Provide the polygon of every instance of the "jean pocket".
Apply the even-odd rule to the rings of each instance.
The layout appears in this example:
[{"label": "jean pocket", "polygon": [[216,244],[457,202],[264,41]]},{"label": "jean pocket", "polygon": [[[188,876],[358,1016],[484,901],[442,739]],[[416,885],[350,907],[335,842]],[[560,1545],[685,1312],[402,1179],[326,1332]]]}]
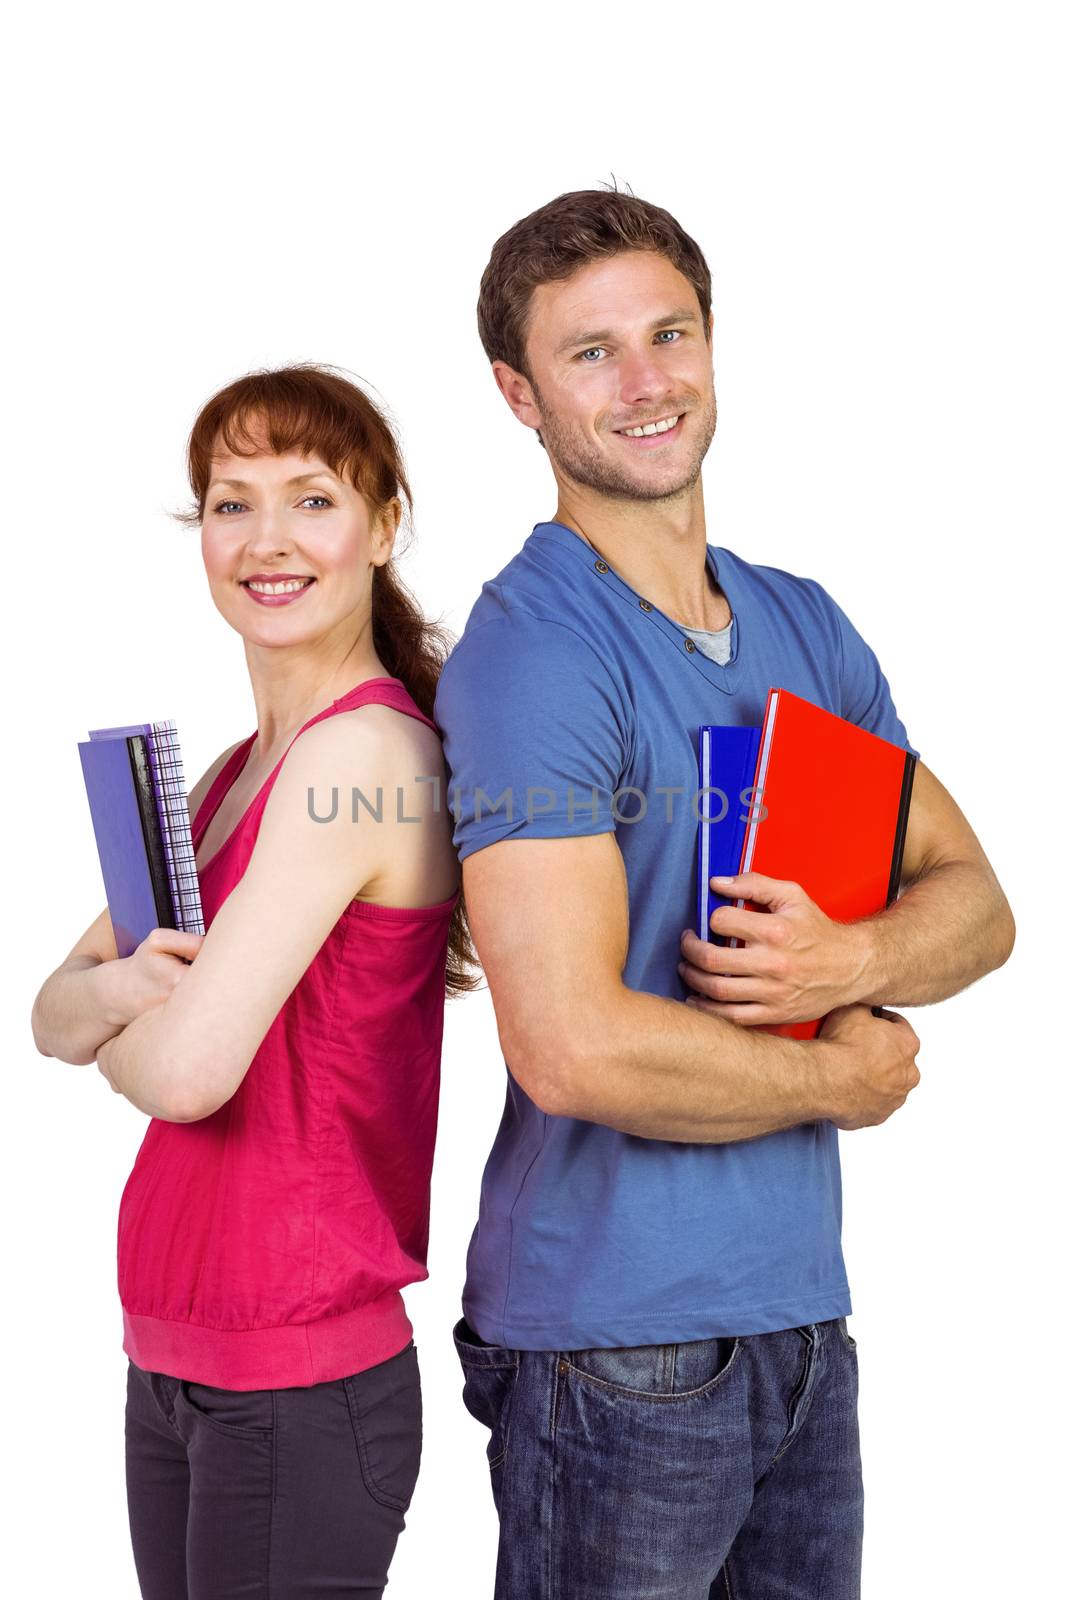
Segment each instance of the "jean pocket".
[{"label": "jean pocket", "polygon": [[668,1345],[618,1348],[597,1348],[563,1353],[560,1372],[611,1391],[622,1397],[655,1402],[678,1402],[708,1394],[734,1370],[743,1340],[735,1337],[717,1337],[704,1340]]},{"label": "jean pocket", "polygon": [[175,1415],[184,1410],[188,1416],[207,1425],[215,1431],[233,1437],[260,1440],[271,1437],[275,1423],[275,1395],[273,1390],[238,1391],[181,1380],[175,1394]]},{"label": "jean pocket", "polygon": [[837,1319],[837,1326],[842,1339],[846,1347],[851,1353],[856,1354],[858,1348],[856,1340],[852,1337],[848,1330],[846,1318],[843,1316]]},{"label": "jean pocket", "polygon": [[375,1501],[387,1508],[407,1512],[420,1470],[422,1439],[422,1404],[420,1375],[415,1347],[412,1343],[391,1359],[343,1380],[365,1488]]},{"label": "jean pocket", "polygon": [[507,1449],[508,1420],[512,1395],[519,1367],[519,1353],[506,1347],[487,1344],[479,1338],[462,1318],[453,1331],[454,1342],[464,1374],[463,1402],[469,1413],[489,1430],[487,1456],[491,1473],[502,1467]]}]

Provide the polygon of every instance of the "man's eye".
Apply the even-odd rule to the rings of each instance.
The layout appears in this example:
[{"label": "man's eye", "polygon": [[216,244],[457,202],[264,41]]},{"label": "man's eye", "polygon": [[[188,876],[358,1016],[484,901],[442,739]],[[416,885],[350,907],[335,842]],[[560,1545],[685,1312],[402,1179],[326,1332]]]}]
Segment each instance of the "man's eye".
[{"label": "man's eye", "polygon": [[226,515],[241,511],[245,508],[243,503],[235,500],[224,500],[216,505],[215,512]]},{"label": "man's eye", "polygon": [[311,494],[304,497],[302,504],[307,504],[313,501],[324,507],[329,507],[332,503],[327,496],[320,494]]},{"label": "man's eye", "polygon": [[656,335],[657,339],[667,342],[677,342],[681,337],[681,330],[662,330]]},{"label": "man's eye", "polygon": [[599,364],[594,360],[588,360],[587,358],[600,356],[606,354],[606,352],[603,347],[591,347],[591,348],[581,352],[579,359],[587,364]]}]

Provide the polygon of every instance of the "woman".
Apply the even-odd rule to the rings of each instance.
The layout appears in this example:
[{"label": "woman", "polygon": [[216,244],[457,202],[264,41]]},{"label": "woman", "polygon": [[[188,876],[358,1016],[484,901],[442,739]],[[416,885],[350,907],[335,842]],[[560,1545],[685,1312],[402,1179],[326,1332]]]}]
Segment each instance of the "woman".
[{"label": "woman", "polygon": [[426,1275],[429,1182],[437,1109],[443,997],[474,983],[446,806],[444,758],[430,714],[445,642],[395,576],[391,558],[409,486],[390,426],[364,393],[330,369],[299,367],[245,377],[217,394],[196,418],[187,459],[213,603],[243,639],[258,730],[217,758],[189,796],[207,934],[154,930],[131,957],[119,960],[106,910],[40,990],[32,1019],[39,1049],[74,1063],[95,1060],[114,1088],[153,1117],[119,1207],[119,1281],[129,1366],[126,1422],[128,1503],[137,1571],[146,1600],[381,1594],[418,1471],[421,1440],[420,1376],[400,1288]]}]

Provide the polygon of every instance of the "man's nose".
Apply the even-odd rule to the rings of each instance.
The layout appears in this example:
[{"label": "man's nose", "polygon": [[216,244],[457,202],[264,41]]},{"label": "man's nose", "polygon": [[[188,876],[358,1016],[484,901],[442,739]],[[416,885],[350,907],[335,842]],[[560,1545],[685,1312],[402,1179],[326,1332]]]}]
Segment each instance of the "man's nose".
[{"label": "man's nose", "polygon": [[661,363],[652,352],[636,352],[620,359],[619,372],[619,397],[624,405],[633,406],[658,402],[671,392],[671,379]]}]

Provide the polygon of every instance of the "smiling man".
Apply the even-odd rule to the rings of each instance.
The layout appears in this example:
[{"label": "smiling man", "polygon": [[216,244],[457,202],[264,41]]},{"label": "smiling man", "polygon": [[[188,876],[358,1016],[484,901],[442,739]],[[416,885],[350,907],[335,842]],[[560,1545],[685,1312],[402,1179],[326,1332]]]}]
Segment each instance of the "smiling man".
[{"label": "smiling man", "polygon": [[[490,1428],[490,1473],[501,1525],[496,1600],[698,1600],[735,1595],[852,1600],[859,1594],[862,1494],[857,1422],[857,1354],[844,1320],[851,1308],[840,1243],[838,1132],[885,1122],[918,1082],[916,1036],[905,1019],[872,1006],[931,1004],[1006,961],[1015,936],[1011,912],[973,830],[924,762],[917,762],[900,898],[882,914],[852,926],[832,923],[797,885],[747,874],[730,891],[767,909],[716,911],[714,929],[746,940],[737,950],[703,943],[687,928],[694,891],[696,738],[701,723],[759,724],[769,687],[777,684],[912,750],[876,657],[823,586],[708,543],[700,471],[716,427],[709,272],[699,248],[666,211],[624,194],[593,191],[564,195],[517,223],[495,245],[480,288],[479,330],[499,388],[516,418],[540,437],[558,488],[558,508],[482,592],[441,680],[435,716],[444,733],[469,918],[492,993],[508,1078],[504,1116],[486,1168],[457,1341],[469,1410]],[[817,1039],[803,1043],[753,1026],[829,1014]]]}]

